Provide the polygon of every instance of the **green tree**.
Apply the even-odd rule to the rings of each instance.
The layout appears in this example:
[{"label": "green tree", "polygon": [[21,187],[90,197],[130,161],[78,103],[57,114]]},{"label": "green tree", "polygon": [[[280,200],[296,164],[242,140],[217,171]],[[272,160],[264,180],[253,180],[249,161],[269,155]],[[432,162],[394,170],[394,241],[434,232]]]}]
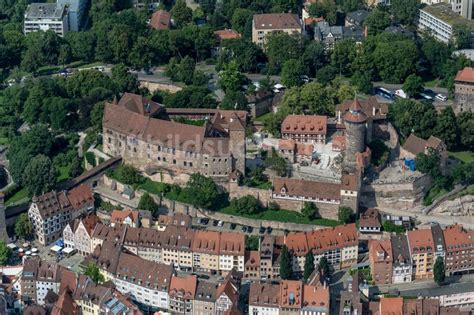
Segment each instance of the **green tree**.
[{"label": "green tree", "polygon": [[6,242],[4,241],[0,241],[0,265],[3,266],[7,265],[8,262],[11,255],[11,251],[9,247],[8,249]]},{"label": "green tree", "polygon": [[57,172],[52,163],[49,157],[42,155],[37,155],[31,160],[24,170],[22,183],[23,183],[28,192],[29,196],[39,195],[47,192],[52,189],[53,186],[56,182],[56,176]]},{"label": "green tree", "polygon": [[330,275],[330,266],[326,256],[322,256],[319,261],[318,266],[318,271],[325,277],[329,277]]},{"label": "green tree", "polygon": [[172,8],[170,12],[173,18],[175,23],[178,28],[181,28],[188,23],[190,23],[192,20],[193,13],[191,8],[188,7],[185,0],[177,0],[175,4]]},{"label": "green tree", "polygon": [[444,262],[442,257],[437,257],[435,262],[433,271],[434,275],[434,281],[435,281],[437,285],[441,285],[444,283],[445,277],[445,269]]},{"label": "green tree", "polygon": [[459,49],[470,49],[471,47],[471,41],[473,29],[470,25],[464,24],[459,24],[454,26],[453,33],[454,34],[453,39],[456,48]]},{"label": "green tree", "polygon": [[311,82],[302,86],[300,97],[301,101],[301,108],[308,109],[311,114],[318,115],[330,115],[334,114],[334,98],[332,97],[332,93],[330,89],[319,83],[315,82]]},{"label": "green tree", "polygon": [[323,0],[313,3],[311,3],[308,9],[309,13],[310,16],[315,17],[322,17],[332,25],[336,23],[337,17],[337,7],[335,1],[331,0]]},{"label": "green tree", "polygon": [[244,93],[240,91],[229,91],[225,96],[221,103],[219,108],[226,110],[248,110],[248,102],[246,97]]},{"label": "green tree", "polygon": [[355,61],[357,49],[356,42],[350,39],[345,39],[337,42],[331,54],[331,65],[338,69],[339,73],[347,75],[350,74],[352,68],[351,64]]},{"label": "green tree", "polygon": [[260,47],[253,43],[247,39],[242,38],[238,39],[225,40],[220,44],[223,48],[220,52],[217,61],[216,69],[219,70],[223,69],[225,65],[229,63],[231,60],[235,60],[238,65],[240,70],[244,72],[253,72],[257,71],[257,65],[259,60],[264,58],[263,53]]},{"label": "green tree", "polygon": [[291,254],[288,249],[286,245],[283,245],[281,250],[280,257],[280,275],[281,279],[286,280],[291,278],[292,274],[292,270],[291,261],[292,259]]},{"label": "green tree", "polygon": [[415,161],[417,170],[425,174],[429,174],[431,177],[436,178],[441,175],[440,166],[440,157],[438,153],[434,150],[430,148],[428,154],[422,153],[417,154]]},{"label": "green tree", "polygon": [[340,222],[345,224],[353,222],[353,219],[354,213],[352,209],[348,207],[342,206],[338,208],[338,219]]},{"label": "green tree", "polygon": [[95,53],[96,39],[95,34],[91,31],[83,31],[79,32],[66,32],[65,39],[69,44],[71,48],[72,56],[73,60],[82,60],[86,62],[90,62],[93,61]]},{"label": "green tree", "polygon": [[391,23],[391,19],[389,13],[385,11],[378,8],[375,8],[375,9],[371,11],[367,17],[364,22],[367,27],[369,36],[370,35],[374,35],[378,34],[382,32],[388,27],[389,27]]},{"label": "green tree", "polygon": [[388,116],[389,118],[398,130],[402,137],[407,138],[413,130],[417,136],[427,139],[433,132],[436,126],[437,120],[437,114],[433,104],[426,102],[419,102],[407,99],[398,99],[393,103],[391,104]]},{"label": "green tree", "polygon": [[304,272],[303,277],[304,281],[307,281],[311,275],[314,271],[315,267],[314,266],[314,256],[311,250],[305,256]]},{"label": "green tree", "polygon": [[26,213],[22,213],[18,218],[15,223],[14,232],[15,230],[15,235],[19,238],[23,239],[27,239],[31,236],[32,232],[32,226],[27,214]]},{"label": "green tree", "polygon": [[[437,120],[436,127],[434,131],[434,135],[435,135],[443,140],[447,146],[449,150],[456,148],[459,144],[459,136],[460,132],[456,117],[451,106],[449,106],[444,108],[440,114],[438,115]],[[472,120],[470,124],[473,124]]]},{"label": "green tree", "polygon": [[319,210],[315,204],[316,203],[310,202],[304,202],[304,205],[301,212],[303,216],[304,216],[310,219],[310,220],[314,220],[320,217]]},{"label": "green tree", "polygon": [[403,225],[397,225],[392,222],[393,221],[386,220],[383,224],[383,230],[387,232],[392,232],[394,233],[401,234],[405,232],[405,229]]},{"label": "green tree", "polygon": [[283,177],[287,176],[288,172],[288,167],[287,160],[280,156],[276,153],[275,149],[272,149],[271,153],[268,158],[264,161],[266,166],[271,168],[272,169],[276,172],[278,176]]},{"label": "green tree", "polygon": [[374,51],[373,54],[374,61],[380,78],[386,82],[395,83],[400,83],[410,74],[415,72],[416,68],[414,65],[416,65],[418,60],[418,50],[415,43],[411,39],[393,40],[397,37],[393,38],[387,37],[386,40],[378,42]]},{"label": "green tree", "polygon": [[135,42],[130,52],[128,59],[129,64],[136,70],[147,69],[151,67],[153,56],[154,53],[149,43],[148,38],[143,36],[139,36]]},{"label": "green tree", "polygon": [[103,275],[100,271],[99,267],[94,263],[93,262],[89,262],[85,271],[84,274],[90,278],[93,282],[99,284],[99,283],[103,283],[105,280]]},{"label": "green tree", "polygon": [[342,10],[345,12],[352,12],[357,10],[362,9],[365,7],[365,1],[361,0],[346,0],[342,2]]},{"label": "green tree", "polygon": [[153,214],[151,215],[156,215],[159,209],[159,207],[151,196],[146,192],[141,196],[141,197],[139,201],[138,208],[142,210],[146,210],[151,212]]},{"label": "green tree", "polygon": [[68,175],[70,176],[68,177],[74,178],[82,174],[83,170],[82,160],[77,155],[71,162]]},{"label": "green tree", "polygon": [[302,77],[305,73],[304,63],[299,59],[291,59],[284,62],[283,67],[281,73],[281,79],[283,84],[287,87],[300,86],[303,82]]},{"label": "green tree", "polygon": [[305,46],[303,57],[305,67],[308,69],[308,75],[314,76],[318,70],[322,68],[326,62],[326,52],[323,45],[316,41],[312,41]]},{"label": "green tree", "polygon": [[450,59],[451,53],[451,48],[447,45],[437,40],[431,36],[423,35],[423,40],[421,43],[421,52],[424,60],[427,64],[425,67],[429,72],[432,76],[437,77],[444,75],[444,68],[446,61]]},{"label": "green tree", "polygon": [[189,197],[190,203],[196,206],[209,209],[213,206],[216,201],[219,194],[219,189],[213,180],[209,177],[207,177],[199,173],[193,173],[190,178],[186,186],[186,192]]},{"label": "green tree", "polygon": [[239,70],[237,62],[233,59],[229,64],[225,65],[223,70],[220,72],[218,81],[219,87],[223,89],[226,93],[232,91],[236,91],[240,90],[245,81],[245,77]]},{"label": "green tree", "polygon": [[467,150],[474,151],[474,114],[471,112],[465,112],[460,113],[457,117],[457,121],[458,127],[460,134],[459,138],[460,144],[463,148]]},{"label": "green tree", "polygon": [[249,9],[243,8],[236,8],[232,16],[231,22],[232,28],[241,34],[245,33],[244,32],[247,21],[251,20],[255,12]]},{"label": "green tree", "polygon": [[280,72],[283,65],[287,60],[294,59],[299,59],[304,52],[304,38],[300,35],[290,35],[286,33],[282,32],[275,32],[267,35],[266,40],[266,54],[268,58],[268,69],[270,73],[276,74]]},{"label": "green tree", "polygon": [[259,237],[255,235],[245,235],[245,249],[250,251],[250,250],[254,251],[258,250],[259,246]]},{"label": "green tree", "polygon": [[418,8],[420,4],[417,0],[392,0],[390,5],[390,9],[392,13],[402,24],[409,25],[414,25],[417,16]]},{"label": "green tree", "polygon": [[403,87],[404,92],[405,92],[411,97],[415,96],[416,93],[422,92],[424,88],[422,78],[414,74],[410,74],[405,80]]},{"label": "green tree", "polygon": [[113,171],[112,176],[118,181],[124,184],[131,185],[139,185],[144,183],[145,182],[145,178],[132,166],[127,164],[124,164],[119,167]]},{"label": "green tree", "polygon": [[128,68],[123,64],[117,64],[112,69],[112,79],[117,86],[119,91],[124,92],[137,93],[139,88],[139,84],[137,75],[130,72]]},{"label": "green tree", "polygon": [[259,213],[261,211],[262,207],[258,199],[250,195],[249,195],[239,198],[235,198],[231,200],[231,207],[234,208],[236,212],[242,215],[244,214],[247,215],[251,215]]}]

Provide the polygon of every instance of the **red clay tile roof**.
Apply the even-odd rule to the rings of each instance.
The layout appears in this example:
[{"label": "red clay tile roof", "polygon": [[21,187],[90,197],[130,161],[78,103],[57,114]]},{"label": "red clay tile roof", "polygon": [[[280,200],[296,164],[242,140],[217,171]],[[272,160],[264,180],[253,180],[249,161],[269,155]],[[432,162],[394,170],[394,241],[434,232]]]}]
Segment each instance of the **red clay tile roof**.
[{"label": "red clay tile roof", "polygon": [[297,143],[296,146],[297,155],[299,155],[312,156],[314,148],[315,147],[311,144],[309,144]]},{"label": "red clay tile roof", "polygon": [[279,149],[282,150],[294,150],[296,144],[294,140],[290,139],[286,140],[287,139],[279,139],[278,146]]},{"label": "red clay tile roof", "polygon": [[340,200],[341,196],[340,195],[341,185],[332,183],[326,183],[296,179],[275,177],[273,181],[273,194],[282,194],[285,190],[285,194],[289,196],[299,196],[311,198],[321,198],[333,200]]},{"label": "red clay tile roof", "polygon": [[[374,118],[380,117],[382,118],[387,116],[388,110],[388,104],[384,103],[379,103],[375,97],[372,96],[364,100],[358,100],[358,104],[366,116]],[[354,101],[352,100],[347,100],[342,103],[337,105],[336,106],[336,112],[340,111],[342,115],[349,110],[349,108],[353,105]]]},{"label": "red clay tile roof", "polygon": [[353,174],[343,174],[341,178],[341,189],[344,190],[354,191],[358,191],[358,186],[357,175]]},{"label": "red clay tile roof", "polygon": [[139,212],[136,210],[132,210],[128,209],[130,210],[114,210],[111,215],[111,223],[119,224],[123,224],[124,221],[127,217],[131,219],[133,223],[137,223],[138,222]]},{"label": "red clay tile roof", "polygon": [[260,30],[269,30],[276,29],[274,30],[283,29],[301,29],[301,22],[297,14],[281,13],[271,13],[267,14],[258,14],[253,16],[253,24],[255,29]]},{"label": "red clay tile roof", "polygon": [[199,252],[211,254],[218,255],[219,251],[219,245],[220,237],[219,232],[214,231],[202,230],[195,230],[194,237],[192,243],[192,251]]},{"label": "red clay tile roof", "polygon": [[150,23],[150,27],[154,29],[162,30],[165,29],[170,29],[171,15],[169,12],[163,10],[159,10],[155,12],[154,12],[151,19]]},{"label": "red clay tile roof", "polygon": [[220,244],[219,254],[222,255],[240,256],[244,256],[245,248],[245,238],[244,234],[240,233],[226,232],[221,232],[220,236],[220,240],[219,244]]},{"label": "red clay tile roof", "polygon": [[245,254],[245,267],[260,267],[260,252],[257,250],[253,250],[251,251],[246,251]]},{"label": "red clay tile roof", "polygon": [[343,117],[344,121],[348,122],[359,123],[365,122],[367,119],[367,115],[363,112],[362,107],[359,101],[357,100],[353,100],[349,106],[349,110],[344,113]]},{"label": "red clay tile roof", "polygon": [[309,250],[312,250],[315,255],[329,250],[351,246],[356,246],[358,243],[358,238],[356,226],[355,224],[349,224],[347,225],[340,225],[335,227],[308,232],[299,232],[289,233],[285,238],[285,243],[288,249],[292,251],[294,255],[301,256],[306,255]]},{"label": "red clay tile roof", "polygon": [[264,283],[255,283],[255,282],[250,285],[249,301],[249,305],[256,306],[263,306],[271,308],[279,308],[280,302],[280,285],[276,284]]},{"label": "red clay tile roof", "polygon": [[470,67],[466,67],[463,69],[458,71],[456,77],[455,76],[455,81],[470,82],[474,82],[474,68]]},{"label": "red clay tile roof", "polygon": [[432,148],[436,150],[440,149],[440,145],[443,143],[441,139],[432,136],[427,140],[425,140],[416,136],[415,134],[411,133],[410,135],[405,142],[403,146],[404,149],[414,155],[416,155],[420,153],[424,153],[426,148]]},{"label": "red clay tile roof", "polygon": [[[303,302],[303,286],[301,281],[287,280],[283,280],[280,284],[280,307],[288,309],[296,309],[294,308],[301,309]],[[293,297],[294,301],[290,302],[290,297]]]},{"label": "red clay tile roof", "polygon": [[169,292],[170,298],[174,298],[176,296],[181,296],[185,299],[193,300],[195,296],[196,292],[197,284],[197,276],[193,275],[189,275],[185,277],[172,276],[171,281]]},{"label": "red clay tile roof", "polygon": [[299,134],[322,135],[326,135],[327,131],[327,116],[307,115],[288,115],[282,123],[281,128],[281,133],[292,134]]},{"label": "red clay tile roof", "polygon": [[304,285],[303,296],[303,306],[308,307],[318,307],[325,308],[329,310],[330,304],[329,286]]},{"label": "red clay tile roof", "polygon": [[393,262],[393,257],[391,244],[390,240],[380,240],[372,239],[370,240],[369,241],[369,254],[371,261],[378,263],[379,262]]},{"label": "red clay tile roof", "polygon": [[458,246],[464,245],[470,248],[474,247],[474,230],[467,230],[463,229],[462,225],[454,224],[456,225],[447,226],[443,232],[445,242],[447,250],[454,249]]},{"label": "red clay tile roof", "polygon": [[332,137],[332,145],[333,149],[345,150],[346,145],[346,141],[345,136],[336,136]]},{"label": "red clay tile roof", "polygon": [[323,17],[307,17],[309,18],[305,18],[304,21],[305,26],[311,26],[312,24],[316,24],[325,20],[324,19]]},{"label": "red clay tile roof", "polygon": [[219,30],[214,32],[215,37],[218,42],[223,41],[221,40],[236,39],[241,38],[241,35],[237,32],[231,29],[222,29],[224,30]]},{"label": "red clay tile roof", "polygon": [[403,298],[401,297],[393,297],[389,298],[385,297],[380,299],[380,315],[403,315]]},{"label": "red clay tile roof", "polygon": [[151,116],[162,109],[162,105],[144,97],[140,95],[135,94],[126,92],[123,95],[117,105],[125,108],[133,112],[146,116]]},{"label": "red clay tile roof", "polygon": [[81,209],[87,205],[90,204],[94,202],[94,198],[93,193],[91,189],[88,185],[80,185],[70,190],[67,194],[67,196],[73,208],[77,210]]},{"label": "red clay tile roof", "polygon": [[429,252],[434,252],[435,248],[434,247],[434,243],[431,228],[426,229],[414,230],[407,232],[407,236],[410,248],[410,253]]},{"label": "red clay tile roof", "polygon": [[43,219],[48,218],[57,214],[70,211],[72,210],[72,206],[65,192],[60,192],[52,191],[42,195],[33,197],[32,202],[36,203],[40,214]]},{"label": "red clay tile roof", "polygon": [[94,214],[91,214],[85,217],[86,218],[81,219],[81,221],[90,237],[91,236],[94,230],[96,225],[101,222],[100,218]]},{"label": "red clay tile roof", "polygon": [[380,216],[378,210],[374,208],[370,208],[360,215],[359,226],[362,227],[374,227],[379,228],[381,227]]},{"label": "red clay tile roof", "polygon": [[51,315],[74,315],[79,314],[79,308],[78,306],[72,298],[69,292],[67,291],[63,291],[59,296],[58,300],[54,305],[51,311]]}]

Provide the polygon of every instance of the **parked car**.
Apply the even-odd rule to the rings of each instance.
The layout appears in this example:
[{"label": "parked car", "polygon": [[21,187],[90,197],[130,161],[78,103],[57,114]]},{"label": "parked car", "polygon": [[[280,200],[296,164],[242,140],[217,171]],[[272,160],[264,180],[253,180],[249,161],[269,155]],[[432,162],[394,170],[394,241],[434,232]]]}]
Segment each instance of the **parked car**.
[{"label": "parked car", "polygon": [[242,232],[246,233],[247,231],[247,227],[246,226],[242,226],[241,231],[242,229]]},{"label": "parked car", "polygon": [[217,225],[220,227],[221,227],[225,224],[224,223],[221,219],[220,222],[219,220]]},{"label": "parked car", "polygon": [[435,98],[440,101],[445,102],[447,101],[447,97],[445,95],[441,94],[436,94]]},{"label": "parked car", "polygon": [[253,227],[249,226],[247,228],[247,232],[250,233],[254,232],[253,231]]},{"label": "parked car", "polygon": [[430,101],[434,100],[432,99],[434,98],[429,95],[425,93],[418,93],[418,96],[423,99]]},{"label": "parked car", "polygon": [[209,221],[209,219],[207,218],[201,218],[199,222],[199,223],[203,225],[207,225]]},{"label": "parked car", "polygon": [[230,225],[230,229],[233,230],[236,228],[236,224],[235,223],[231,223]]},{"label": "parked car", "polygon": [[266,230],[265,227],[261,226],[259,229],[259,233],[262,234],[264,234]]},{"label": "parked car", "polygon": [[219,222],[218,220],[213,220],[213,226],[217,226]]},{"label": "parked car", "polygon": [[408,99],[409,98],[408,94],[401,89],[397,90],[396,89],[395,94],[396,96],[404,99]]},{"label": "parked car", "polygon": [[267,234],[271,234],[272,230],[272,227],[268,226],[266,230]]}]

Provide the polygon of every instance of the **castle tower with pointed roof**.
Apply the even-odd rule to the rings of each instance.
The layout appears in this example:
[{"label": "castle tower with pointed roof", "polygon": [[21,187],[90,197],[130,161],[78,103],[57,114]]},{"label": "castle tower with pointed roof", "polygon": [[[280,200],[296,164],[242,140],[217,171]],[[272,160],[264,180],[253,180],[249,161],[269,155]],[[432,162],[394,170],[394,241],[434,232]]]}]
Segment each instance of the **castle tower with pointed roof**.
[{"label": "castle tower with pointed roof", "polygon": [[349,111],[346,112],[343,117],[345,125],[346,131],[346,147],[344,161],[344,169],[349,170],[354,170],[356,167],[356,153],[364,152],[365,148],[365,142],[366,124],[367,118],[366,114],[362,110],[362,108],[358,100],[354,100],[350,106]]}]

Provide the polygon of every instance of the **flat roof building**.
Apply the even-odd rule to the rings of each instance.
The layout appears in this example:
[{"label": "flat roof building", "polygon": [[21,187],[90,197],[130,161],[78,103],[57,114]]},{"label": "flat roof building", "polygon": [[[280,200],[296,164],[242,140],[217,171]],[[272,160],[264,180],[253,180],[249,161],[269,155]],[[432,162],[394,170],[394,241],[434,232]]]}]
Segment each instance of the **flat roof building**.
[{"label": "flat roof building", "polygon": [[24,18],[24,33],[27,34],[36,31],[46,31],[50,30],[63,37],[68,30],[68,12],[67,8],[64,4],[50,3],[31,3],[26,10]]}]

